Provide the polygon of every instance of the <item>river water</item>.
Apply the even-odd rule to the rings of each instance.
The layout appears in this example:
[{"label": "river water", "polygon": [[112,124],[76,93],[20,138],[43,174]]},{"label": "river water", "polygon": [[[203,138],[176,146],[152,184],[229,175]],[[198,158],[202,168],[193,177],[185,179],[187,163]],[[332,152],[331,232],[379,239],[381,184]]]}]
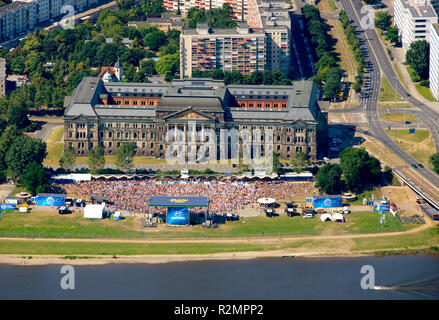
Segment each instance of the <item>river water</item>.
[{"label": "river water", "polygon": [[[269,299],[435,299],[439,299],[439,256],[421,255],[339,258],[268,258],[249,260],[188,262],[159,264],[114,264],[95,266],[74,266],[74,278],[75,290],[63,290],[60,285],[61,279],[64,275],[60,273],[61,265],[33,266],[20,266],[0,265],[0,299],[172,299]],[[360,283],[363,276],[360,272],[363,265],[372,265],[375,273],[375,285],[393,287],[386,290],[362,290]]]}]

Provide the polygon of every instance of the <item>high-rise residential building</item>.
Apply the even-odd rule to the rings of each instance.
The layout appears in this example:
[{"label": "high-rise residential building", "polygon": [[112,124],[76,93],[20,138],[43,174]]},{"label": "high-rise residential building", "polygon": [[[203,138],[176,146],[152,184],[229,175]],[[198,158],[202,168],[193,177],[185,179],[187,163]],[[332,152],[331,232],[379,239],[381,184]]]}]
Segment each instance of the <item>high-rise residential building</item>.
[{"label": "high-rise residential building", "polygon": [[429,77],[430,89],[436,101],[439,101],[439,24],[432,24],[430,28],[430,50]]},{"label": "high-rise residential building", "polygon": [[223,70],[225,72],[239,71],[243,74],[249,74],[257,69],[263,71],[265,68],[265,49],[266,37],[264,32],[260,29],[251,30],[245,22],[241,22],[236,29],[210,29],[207,24],[199,23],[196,29],[189,29],[183,30],[180,39],[180,77],[192,77],[192,72],[196,70],[203,71]]},{"label": "high-rise residential building", "polygon": [[245,0],[250,12],[247,23],[239,22],[237,29],[209,29],[206,24],[199,24],[196,30],[187,29],[182,31],[180,43],[180,77],[191,77],[194,70],[207,71],[218,69],[229,71],[237,70],[244,74],[249,74],[256,70],[280,70],[287,76],[291,70],[291,21],[285,1],[279,0]]},{"label": "high-rise residential building", "polygon": [[408,49],[411,43],[415,41],[422,40],[430,41],[430,26],[434,23],[438,23],[438,16],[433,7],[430,0],[395,0],[394,15],[394,23],[399,29],[403,48]]},{"label": "high-rise residential building", "polygon": [[[287,76],[291,70],[291,20],[286,2],[282,0],[248,0],[250,13],[255,8],[256,14],[251,16],[255,19],[255,23],[249,22],[249,26],[253,28],[262,28],[266,34],[266,64],[265,68],[268,70],[280,70]],[[249,21],[251,21],[250,16],[249,17]]]}]

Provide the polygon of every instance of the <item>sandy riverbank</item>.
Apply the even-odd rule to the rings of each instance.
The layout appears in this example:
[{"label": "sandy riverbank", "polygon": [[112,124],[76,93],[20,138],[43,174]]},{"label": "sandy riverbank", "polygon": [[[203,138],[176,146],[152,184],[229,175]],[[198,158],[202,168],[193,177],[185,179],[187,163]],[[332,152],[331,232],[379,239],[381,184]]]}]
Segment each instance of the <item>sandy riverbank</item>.
[{"label": "sandy riverbank", "polygon": [[364,256],[368,254],[339,253],[335,254],[330,254],[323,252],[303,252],[281,251],[266,251],[262,252],[244,252],[226,253],[204,254],[195,254],[191,255],[187,254],[175,255],[142,255],[120,256],[78,256],[74,257],[70,256],[38,255],[29,256],[19,255],[0,255],[0,264],[17,265],[27,265],[31,266],[52,264],[71,265],[92,265],[115,264],[130,264],[134,263],[145,264],[154,264],[178,262],[217,260],[243,260],[261,258],[274,258],[313,257],[331,257],[340,256],[347,257]]},{"label": "sandy riverbank", "polygon": [[[256,251],[252,252],[217,253],[207,254],[181,254],[165,255],[167,254],[145,255],[113,256],[109,255],[95,255],[89,256],[83,255],[73,256],[51,255],[22,255],[6,254],[0,255],[0,264],[28,266],[33,266],[54,264],[61,265],[93,265],[116,264],[156,264],[178,262],[225,260],[245,260],[263,258],[283,258],[288,259],[300,257],[305,258],[351,257],[370,256],[377,255],[376,251],[354,252],[347,250],[327,250],[323,251],[315,250],[303,251],[305,250],[297,250]],[[412,248],[395,248],[379,251],[391,254],[411,254],[422,253],[422,249],[428,251],[428,246]]]}]

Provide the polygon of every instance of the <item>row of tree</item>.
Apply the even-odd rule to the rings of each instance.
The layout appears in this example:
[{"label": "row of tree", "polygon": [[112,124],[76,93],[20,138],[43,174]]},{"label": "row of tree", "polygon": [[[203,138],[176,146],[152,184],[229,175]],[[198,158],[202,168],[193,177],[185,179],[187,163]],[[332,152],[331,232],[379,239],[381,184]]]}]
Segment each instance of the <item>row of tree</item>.
[{"label": "row of tree", "polygon": [[354,58],[357,63],[357,74],[355,79],[355,83],[353,84],[353,88],[358,94],[361,90],[363,84],[363,80],[365,64],[365,60],[363,52],[361,49],[360,44],[356,36],[354,27],[353,27],[349,18],[344,10],[341,10],[339,14],[339,19],[340,21],[348,42],[354,54]]},{"label": "row of tree", "polygon": [[399,30],[397,26],[392,26],[392,17],[387,13],[389,12],[381,11],[377,11],[375,14],[375,21],[374,23],[376,28],[377,28],[386,34],[386,39],[394,45],[399,45],[400,41],[399,32]]},{"label": "row of tree", "polygon": [[221,8],[216,8],[208,10],[199,9],[195,7],[190,8],[187,13],[186,17],[186,21],[183,27],[185,28],[192,29],[196,28],[197,23],[207,23],[210,28],[235,28],[237,25],[236,21],[233,18],[233,9],[228,3],[224,3]]},{"label": "row of tree", "polygon": [[192,72],[192,77],[197,78],[209,77],[218,80],[223,80],[226,85],[232,84],[267,85],[291,85],[291,80],[286,77],[280,70],[267,70],[261,71],[257,70],[253,72],[249,75],[242,75],[239,71],[225,72],[221,70],[205,71],[196,70]]},{"label": "row of tree", "polygon": [[[132,143],[123,143],[117,150],[116,155],[116,159],[115,163],[117,167],[122,172],[131,172],[133,169],[133,161],[136,150],[135,151],[136,145]],[[101,146],[96,146],[89,151],[88,160],[88,165],[91,173],[100,173],[104,170],[106,161],[105,162],[104,150]],[[69,146],[65,152],[64,151],[61,157],[59,163],[61,167],[68,170],[72,170],[74,166],[76,158],[75,153],[73,147]]]},{"label": "row of tree", "polygon": [[307,36],[311,43],[313,50],[314,59],[317,61],[315,65],[317,74],[314,78],[314,81],[319,85],[323,87],[323,92],[326,98],[330,100],[334,99],[340,90],[341,82],[341,78],[343,74],[343,70],[339,66],[337,62],[335,52],[333,46],[333,38],[328,34],[329,28],[321,18],[319,9],[315,6],[311,5],[306,5],[301,9],[304,16]]}]

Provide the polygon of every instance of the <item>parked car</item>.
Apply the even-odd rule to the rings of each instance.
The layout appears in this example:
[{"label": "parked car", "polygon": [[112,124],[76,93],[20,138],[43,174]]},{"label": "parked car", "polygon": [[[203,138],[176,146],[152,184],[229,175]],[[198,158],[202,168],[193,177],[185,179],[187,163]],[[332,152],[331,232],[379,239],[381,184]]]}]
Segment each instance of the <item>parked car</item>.
[{"label": "parked car", "polygon": [[223,217],[224,216],[226,220],[227,221],[234,221],[239,220],[239,215],[233,214],[235,213],[224,213]]},{"label": "parked car", "polygon": [[303,214],[303,218],[314,218],[314,214],[310,212]]}]

